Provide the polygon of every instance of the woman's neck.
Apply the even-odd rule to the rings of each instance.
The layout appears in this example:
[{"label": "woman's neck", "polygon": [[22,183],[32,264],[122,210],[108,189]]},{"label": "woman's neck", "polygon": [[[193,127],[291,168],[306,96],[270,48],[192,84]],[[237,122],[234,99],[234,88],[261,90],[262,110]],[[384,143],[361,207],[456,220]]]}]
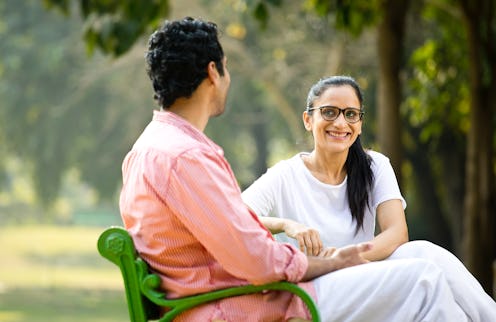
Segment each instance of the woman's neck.
[{"label": "woman's neck", "polygon": [[325,154],[319,153],[314,150],[310,154],[301,156],[305,165],[310,171],[314,177],[315,177],[320,181],[327,184],[337,185],[343,182],[346,177],[346,170],[345,166],[347,155],[339,154]]}]

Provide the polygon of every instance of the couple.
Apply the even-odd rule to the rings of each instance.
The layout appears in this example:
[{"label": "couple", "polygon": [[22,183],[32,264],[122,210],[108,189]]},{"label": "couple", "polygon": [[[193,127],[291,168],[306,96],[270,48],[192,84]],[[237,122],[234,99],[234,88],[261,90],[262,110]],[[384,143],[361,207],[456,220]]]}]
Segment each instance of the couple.
[{"label": "couple", "polygon": [[[276,165],[244,192],[243,197],[233,173],[220,148],[203,133],[209,118],[223,113],[230,82],[227,59],[220,44],[216,24],[186,17],[185,19],[167,22],[151,35],[146,55],[147,69],[160,107],[123,162],[123,185],[120,197],[121,216],[140,254],[162,279],[162,286],[170,297],[180,297],[243,284],[259,284],[283,280],[297,283],[313,296],[325,321],[496,321],[496,304],[482,289],[475,279],[452,254],[428,242],[409,242],[403,210],[405,206],[389,161],[379,153],[363,150],[359,140],[363,113],[361,92],[354,80],[347,77],[332,77],[319,81],[310,91],[303,117],[305,128],[313,134],[315,145],[311,153],[303,153]],[[224,299],[189,310],[178,317],[176,321],[283,321],[309,318],[306,308],[299,298],[285,292],[269,292]],[[275,241],[270,233],[283,232],[297,240],[297,246]],[[373,237],[376,216],[382,232]],[[263,217],[271,214],[281,218]]]}]

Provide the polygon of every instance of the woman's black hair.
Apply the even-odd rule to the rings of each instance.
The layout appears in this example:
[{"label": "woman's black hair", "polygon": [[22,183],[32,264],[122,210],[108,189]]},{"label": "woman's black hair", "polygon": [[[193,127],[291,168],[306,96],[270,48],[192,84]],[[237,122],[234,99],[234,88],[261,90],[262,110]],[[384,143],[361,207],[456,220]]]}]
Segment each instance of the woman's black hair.
[{"label": "woman's black hair", "polygon": [[145,55],[148,75],[152,82],[154,91],[154,97],[162,108],[166,109],[172,105],[176,99],[183,97],[189,98],[199,85],[207,76],[207,67],[210,62],[214,62],[220,75],[224,75],[222,60],[224,56],[223,50],[218,38],[218,32],[216,24],[189,17],[176,21],[167,21],[149,37],[148,49]]},{"label": "woman's black hair", "polygon": [[[363,148],[360,139],[359,135],[355,141],[349,149],[345,166],[347,174],[347,192],[348,202],[352,217],[357,223],[355,234],[363,227],[365,208],[369,206],[369,193],[371,190],[373,179],[373,173],[371,167],[371,157],[367,154]],[[363,109],[363,95],[360,87],[356,81],[351,77],[347,76],[332,76],[319,80],[310,90],[307,99],[307,113],[312,114],[313,110],[308,111],[308,108],[313,107],[313,102],[318,98],[330,87],[348,86],[352,87],[360,103],[360,109]]]}]

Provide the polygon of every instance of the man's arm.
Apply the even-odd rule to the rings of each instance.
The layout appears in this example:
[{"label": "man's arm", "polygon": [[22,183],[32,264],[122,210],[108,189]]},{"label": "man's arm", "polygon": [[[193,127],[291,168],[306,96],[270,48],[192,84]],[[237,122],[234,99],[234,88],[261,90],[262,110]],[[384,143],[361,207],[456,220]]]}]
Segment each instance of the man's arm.
[{"label": "man's arm", "polygon": [[158,193],[166,200],[168,207],[211,255],[215,258],[222,267],[232,275],[255,284],[260,284],[282,280],[293,282],[300,281],[307,267],[306,256],[290,245],[277,243],[272,237],[269,231],[265,229],[255,214],[251,213],[242,200],[239,188],[233,174],[227,166],[227,161],[212,151],[194,149],[182,154],[169,174],[167,189]]}]

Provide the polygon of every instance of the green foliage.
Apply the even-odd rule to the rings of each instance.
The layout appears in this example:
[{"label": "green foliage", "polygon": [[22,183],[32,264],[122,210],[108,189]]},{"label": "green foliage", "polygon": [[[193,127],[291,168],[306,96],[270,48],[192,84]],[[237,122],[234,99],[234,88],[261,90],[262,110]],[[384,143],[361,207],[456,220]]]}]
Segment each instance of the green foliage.
[{"label": "green foliage", "polygon": [[43,0],[43,4],[46,8],[51,9],[56,9],[60,11],[65,15],[69,15],[70,11],[70,5],[71,1],[69,0]]},{"label": "green foliage", "polygon": [[[93,53],[96,47],[105,53],[115,56],[119,56],[127,52],[143,34],[158,26],[162,21],[162,19],[168,15],[170,10],[168,1],[144,0],[137,1],[133,0],[78,0],[79,4],[79,10],[85,20],[84,33],[84,37],[89,53]],[[49,8],[58,8],[63,12],[69,14],[70,4],[68,0],[44,0],[44,4]]]},{"label": "green foliage", "polygon": [[253,9],[253,14],[256,19],[260,21],[261,25],[262,28],[266,28],[268,22],[269,16],[269,11],[266,4],[263,2],[261,2],[256,5],[254,11]]},{"label": "green foliage", "polygon": [[[466,43],[466,37],[462,26],[454,21],[452,16],[437,8],[427,7],[424,13],[427,24],[433,26],[430,30],[432,34],[412,55],[410,61],[412,75],[409,79],[407,90],[412,95],[408,95],[404,107],[404,111],[408,116],[409,122],[412,126],[420,129],[420,141],[434,143],[446,131],[452,131],[460,139],[459,144],[463,145],[469,125],[468,119],[469,107],[468,69],[467,62],[467,48],[459,45]],[[439,26],[438,21],[446,21]]]},{"label": "green foliage", "polygon": [[[358,0],[349,0],[345,1],[335,0],[331,1],[327,0],[307,0],[301,5],[305,10],[316,13],[322,17],[332,16],[335,28],[346,31],[355,36],[359,36],[365,28],[376,24],[379,13],[379,0],[366,1]],[[284,5],[282,0],[245,0],[250,8],[252,8],[252,13],[255,19],[258,20],[262,29],[266,29],[271,13],[268,6],[278,7],[279,11]],[[288,3],[284,6],[291,6]]]},{"label": "green foliage", "polygon": [[[420,18],[416,16],[410,23],[418,33],[410,37],[418,42],[410,57],[406,70],[405,97],[401,110],[406,120],[406,151],[412,164],[414,176],[411,181],[417,188],[409,190],[419,201],[413,204],[413,209],[423,221],[432,235],[429,239],[441,244],[457,246],[461,235],[463,200],[465,193],[464,182],[465,178],[466,138],[469,126],[470,95],[469,91],[466,35],[453,6],[442,7],[425,5],[422,9]],[[447,237],[447,225],[454,240],[443,238],[443,231]]]},{"label": "green foliage", "polygon": [[331,1],[327,0],[307,0],[305,5],[308,9],[316,11],[319,15],[324,16],[335,14],[335,27],[339,29],[345,30],[356,36],[360,35],[365,28],[376,24],[379,13],[379,1],[377,0],[364,1],[358,0],[335,0]]}]

